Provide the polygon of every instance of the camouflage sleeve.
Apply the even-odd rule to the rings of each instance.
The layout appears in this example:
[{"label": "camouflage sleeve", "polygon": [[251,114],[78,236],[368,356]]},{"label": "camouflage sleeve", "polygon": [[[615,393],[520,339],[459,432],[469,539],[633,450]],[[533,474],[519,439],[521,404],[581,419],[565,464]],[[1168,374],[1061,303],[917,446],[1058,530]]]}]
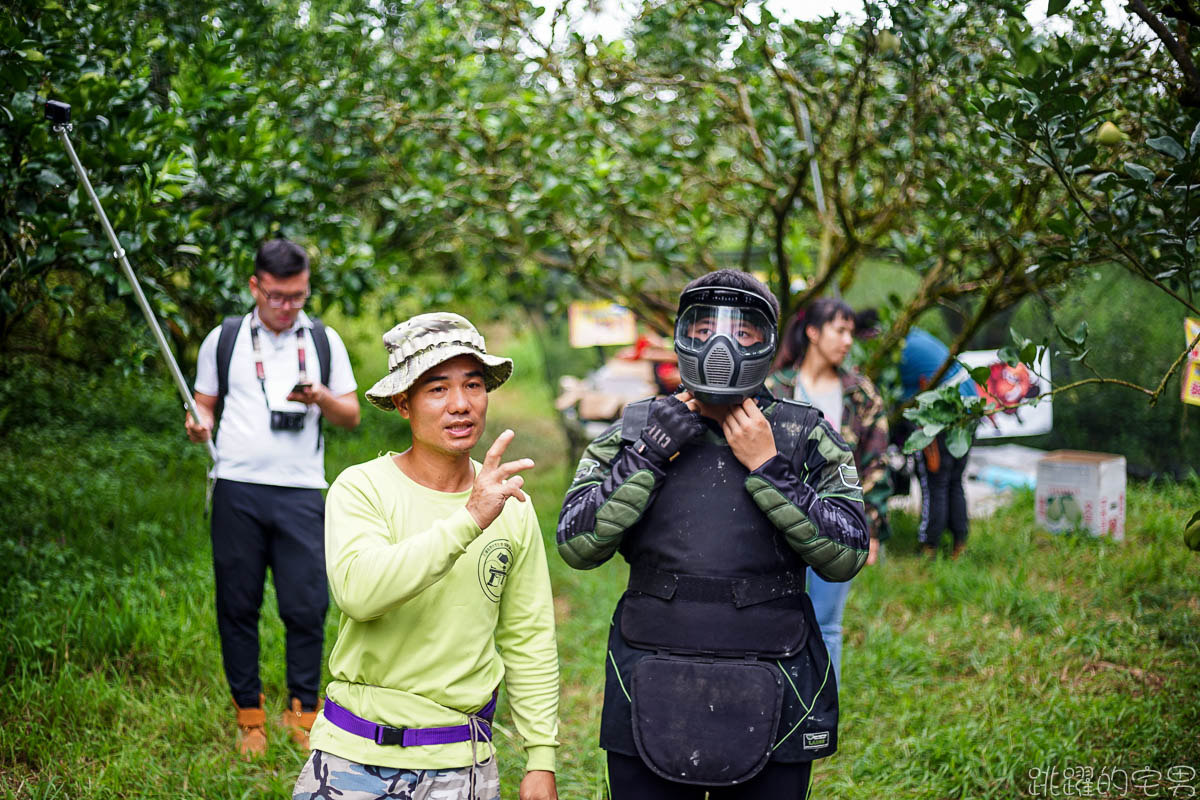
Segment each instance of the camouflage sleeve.
[{"label": "camouflage sleeve", "polygon": [[888,475],[886,453],[889,441],[889,430],[886,410],[881,397],[872,385],[868,384],[867,400],[859,411],[856,424],[858,440],[854,450],[855,461],[859,469],[866,514],[872,535],[881,539],[888,539],[887,510],[887,501],[893,492]]},{"label": "camouflage sleeve", "polygon": [[[789,545],[824,579],[835,582],[848,581],[861,569],[868,555],[869,536],[863,505],[862,491],[849,447],[829,425],[823,421],[811,430],[800,465],[793,465],[783,454],[778,454],[750,474],[746,480],[746,487],[759,507],[784,535]],[[815,473],[809,474],[805,464],[823,463]]]},{"label": "camouflage sleeve", "polygon": [[577,569],[590,569],[602,564],[614,555],[626,530],[638,521],[649,506],[664,476],[662,471],[643,456],[622,443],[620,421],[603,433],[586,448],[564,500],[557,527],[557,549],[564,562]]}]

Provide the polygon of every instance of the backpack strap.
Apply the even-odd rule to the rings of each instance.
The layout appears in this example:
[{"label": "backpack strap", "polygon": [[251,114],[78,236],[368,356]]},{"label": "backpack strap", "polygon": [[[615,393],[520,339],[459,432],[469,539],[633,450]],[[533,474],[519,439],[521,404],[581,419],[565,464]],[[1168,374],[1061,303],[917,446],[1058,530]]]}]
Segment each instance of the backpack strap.
[{"label": "backpack strap", "polygon": [[223,412],[224,401],[229,389],[229,378],[230,366],[237,335],[241,327],[243,321],[247,315],[229,316],[222,321],[216,351],[216,360],[218,384],[218,391],[213,423],[214,432]]},{"label": "backpack strap", "polygon": [[[317,352],[320,364],[320,374],[321,384],[328,387],[331,374],[331,350],[326,326],[318,317],[311,318],[310,337]],[[323,414],[319,414],[318,419],[318,436],[317,449],[320,449],[323,438]]]},{"label": "backpack strap", "polygon": [[322,385],[328,387],[331,374],[331,351],[326,325],[318,318],[310,318],[311,324],[310,334],[320,362],[320,373]]},{"label": "backpack strap", "polygon": [[654,398],[647,398],[627,405],[624,410],[621,420],[621,439],[626,442],[636,442],[647,423],[650,406]]}]

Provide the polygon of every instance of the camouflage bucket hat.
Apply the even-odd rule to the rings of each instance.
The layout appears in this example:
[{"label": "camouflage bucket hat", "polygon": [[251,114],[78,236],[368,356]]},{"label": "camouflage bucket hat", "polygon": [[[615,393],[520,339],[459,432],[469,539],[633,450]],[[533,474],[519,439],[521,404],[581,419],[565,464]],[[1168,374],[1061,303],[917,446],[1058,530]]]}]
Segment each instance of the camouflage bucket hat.
[{"label": "camouflage bucket hat", "polygon": [[367,399],[375,406],[386,411],[394,410],[393,396],[407,390],[427,370],[456,356],[466,354],[474,356],[483,366],[485,386],[489,392],[497,388],[510,377],[513,367],[512,359],[487,354],[483,337],[467,319],[454,313],[437,312],[418,315],[397,325],[383,335],[382,339],[389,353],[388,374],[366,392]]}]

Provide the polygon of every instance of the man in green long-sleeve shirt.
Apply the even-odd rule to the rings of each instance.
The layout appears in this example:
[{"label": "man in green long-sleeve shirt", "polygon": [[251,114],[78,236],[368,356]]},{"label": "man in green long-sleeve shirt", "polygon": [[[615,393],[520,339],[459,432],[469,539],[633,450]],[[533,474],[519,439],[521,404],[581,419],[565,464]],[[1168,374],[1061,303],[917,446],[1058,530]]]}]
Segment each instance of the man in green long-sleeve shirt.
[{"label": "man in green long-sleeve shirt", "polygon": [[313,753],[297,781],[294,798],[336,797],[347,800],[411,792],[413,796],[492,800],[499,798],[498,772],[491,743],[491,721],[498,684],[504,680],[517,730],[524,739],[528,766],[520,788],[520,800],[553,800],[557,797],[554,776],[559,682],[551,592],[540,530],[519,473],[533,466],[529,459],[500,463],[514,433],[502,432],[481,464],[469,458],[483,431],[489,392],[510,377],[513,362],[487,353],[479,332],[458,314],[436,313],[417,316],[385,333],[390,373],[366,393],[373,405],[398,412],[411,422],[413,447],[346,469],[331,487],[326,504],[326,561],[330,587],[341,616],[324,710],[310,733]]}]

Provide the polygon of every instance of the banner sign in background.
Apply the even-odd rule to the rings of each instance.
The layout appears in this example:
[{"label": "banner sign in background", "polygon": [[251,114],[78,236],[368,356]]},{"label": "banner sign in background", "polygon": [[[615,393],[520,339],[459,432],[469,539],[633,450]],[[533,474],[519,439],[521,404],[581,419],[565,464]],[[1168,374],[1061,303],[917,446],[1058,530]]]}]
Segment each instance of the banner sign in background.
[{"label": "banner sign in background", "polygon": [[633,344],[637,338],[635,317],[631,311],[623,306],[609,301],[577,301],[571,303],[568,308],[569,342],[572,348],[582,348],[596,346]]},{"label": "banner sign in background", "polygon": [[[1181,398],[1183,402],[1195,405],[1200,405],[1200,342],[1188,353],[1188,362],[1184,368]],[[1185,318],[1185,343],[1190,345],[1200,333],[1200,320],[1189,318]]]},{"label": "banner sign in background", "polygon": [[976,430],[976,438],[981,439],[1037,435],[1050,432],[1052,428],[1052,403],[1048,396],[1035,405],[1017,405],[1033,398],[1048,394],[1051,390],[1050,381],[1050,359],[1047,351],[1033,371],[1023,364],[1012,367],[999,359],[996,350],[960,352],[958,359],[970,368],[985,366],[990,370],[987,385],[975,384],[980,394],[1002,409],[981,422]]}]

